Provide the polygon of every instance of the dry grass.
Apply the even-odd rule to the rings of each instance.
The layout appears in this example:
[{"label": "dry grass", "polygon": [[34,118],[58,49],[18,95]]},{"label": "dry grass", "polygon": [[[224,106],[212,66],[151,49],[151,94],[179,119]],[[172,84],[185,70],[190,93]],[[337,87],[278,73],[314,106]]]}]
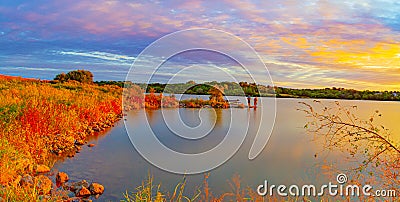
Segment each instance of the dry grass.
[{"label": "dry grass", "polygon": [[278,201],[309,201],[308,199],[304,198],[283,197],[269,196],[263,197],[257,194],[255,190],[249,187],[243,187],[241,180],[239,175],[234,175],[231,180],[226,181],[232,190],[216,195],[215,195],[209,187],[208,181],[210,174],[208,173],[204,175],[203,183],[191,196],[185,195],[186,177],[184,176],[181,182],[179,182],[171,192],[165,191],[163,193],[161,184],[155,185],[153,181],[153,177],[149,176],[145,181],[132,192],[127,192],[123,194],[124,200],[121,201],[132,202],[146,201],[151,202],[163,202],[167,201],[176,202],[174,201],[180,202],[184,201],[191,202],[195,201],[204,202],[220,202],[225,201],[248,202],[260,202],[269,201],[273,202]]},{"label": "dry grass", "polygon": [[114,86],[98,86],[73,82],[62,84],[53,84],[36,80],[1,76],[0,81],[0,168],[1,172],[0,177],[0,197],[8,201],[19,201],[24,198],[29,201],[38,199],[37,192],[32,189],[22,189],[18,184],[14,182],[18,175],[29,174],[34,174],[35,165],[42,164],[52,166],[54,162],[52,155],[73,149],[75,140],[84,140],[87,136],[96,134],[94,129],[110,126],[121,116],[121,100],[122,88]]}]

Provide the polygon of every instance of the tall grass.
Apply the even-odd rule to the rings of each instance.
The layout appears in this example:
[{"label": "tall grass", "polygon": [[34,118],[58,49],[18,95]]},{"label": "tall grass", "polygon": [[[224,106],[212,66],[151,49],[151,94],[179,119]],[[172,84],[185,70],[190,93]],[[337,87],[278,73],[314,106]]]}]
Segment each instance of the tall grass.
[{"label": "tall grass", "polygon": [[243,187],[241,180],[239,175],[234,175],[231,180],[227,181],[231,189],[229,191],[218,194],[214,194],[211,190],[208,183],[209,175],[205,173],[203,183],[198,189],[194,190],[193,194],[189,196],[186,193],[189,192],[185,190],[186,186],[186,177],[183,178],[175,187],[171,192],[163,191],[160,184],[154,184],[154,180],[152,176],[150,176],[139,186],[133,191],[130,192],[126,191],[123,195],[124,199],[121,201],[130,202],[139,202],[143,201],[154,202],[174,201],[181,202],[183,201],[188,202],[200,201],[198,202],[210,202],[233,201],[243,202],[247,201],[252,202],[275,201],[297,201],[297,199],[288,197],[286,198],[281,198],[273,196],[268,198],[258,195],[256,191],[249,187]]},{"label": "tall grass", "polygon": [[121,99],[122,89],[115,86],[100,86],[72,82],[61,84],[53,84],[36,80],[30,80],[12,77],[0,76],[0,172],[0,190],[0,197],[18,201],[22,199],[17,196],[21,194],[31,200],[36,199],[34,190],[23,190],[18,187],[18,183],[14,182],[18,175],[28,174],[34,174],[34,169],[37,164],[44,164],[51,167],[54,162],[52,157],[54,153],[70,150],[74,148],[74,142],[78,140],[84,140],[87,136],[95,134],[94,128],[110,126],[121,116]]},{"label": "tall grass", "polygon": [[16,179],[25,174],[35,175],[35,167],[40,164],[52,167],[56,159],[54,156],[67,152],[75,152],[75,143],[84,141],[89,135],[95,135],[105,128],[110,127],[122,116],[122,97],[124,96],[126,110],[145,108],[156,109],[162,107],[177,107],[178,103],[174,97],[151,94],[144,96],[144,90],[134,84],[124,89],[116,85],[102,85],[88,84],[72,81],[60,83],[0,75],[0,186],[0,197],[8,201],[20,201],[24,197],[28,201],[38,200],[38,196],[35,190],[20,187]]},{"label": "tall grass", "polygon": [[131,192],[126,191],[123,195],[125,199],[121,201],[131,202],[144,201],[152,201],[156,202],[169,201],[187,201],[189,202],[194,201],[200,196],[200,191],[192,196],[190,197],[184,194],[186,183],[186,178],[182,178],[184,179],[176,185],[172,193],[173,194],[167,193],[166,194],[161,191],[161,184],[156,185],[154,184],[153,177],[149,175],[147,180],[143,181],[141,185],[136,188],[135,191]]}]

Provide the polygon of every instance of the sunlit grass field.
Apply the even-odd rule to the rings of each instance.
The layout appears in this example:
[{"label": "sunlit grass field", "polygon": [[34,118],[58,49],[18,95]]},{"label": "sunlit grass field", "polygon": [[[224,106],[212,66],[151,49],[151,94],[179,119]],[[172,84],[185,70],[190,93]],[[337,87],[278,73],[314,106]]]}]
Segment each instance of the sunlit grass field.
[{"label": "sunlit grass field", "polygon": [[15,181],[19,175],[27,174],[34,174],[37,165],[46,165],[51,167],[54,162],[52,156],[74,149],[74,142],[84,140],[87,136],[92,135],[101,128],[110,126],[121,117],[121,100],[122,88],[108,85],[100,86],[75,82],[61,83],[54,83],[4,76],[0,76],[0,83],[0,171],[0,183],[3,187],[1,191],[0,196],[18,201],[27,198],[27,192],[36,199],[35,191],[31,189],[24,191]]}]

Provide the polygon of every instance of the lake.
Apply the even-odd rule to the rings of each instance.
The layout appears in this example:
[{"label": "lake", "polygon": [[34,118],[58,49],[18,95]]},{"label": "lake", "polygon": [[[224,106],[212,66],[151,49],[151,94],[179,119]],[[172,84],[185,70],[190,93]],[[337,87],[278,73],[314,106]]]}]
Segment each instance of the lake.
[{"label": "lake", "polygon": [[[163,119],[163,114],[161,110],[133,110],[128,113],[126,119],[128,130],[138,133],[145,133],[144,126],[147,120],[161,142],[168,147],[180,152],[195,153],[206,151],[216,146],[223,138],[229,128],[231,118],[240,119],[250,118],[249,131],[243,144],[235,155],[222,165],[211,171],[208,180],[212,192],[216,194],[231,191],[228,181],[237,173],[242,181],[242,187],[248,186],[254,189],[266,179],[271,183],[280,184],[322,184],[336,179],[328,179],[322,174],[320,166],[324,160],[336,163],[340,167],[346,168],[347,164],[340,160],[340,155],[334,152],[329,155],[315,158],[314,154],[322,150],[320,145],[312,141],[312,136],[306,134],[304,126],[307,121],[304,113],[295,110],[301,106],[298,102],[312,103],[312,99],[277,99],[277,110],[276,119],[272,134],[267,145],[257,158],[253,160],[248,159],[249,151],[254,139],[255,132],[261,117],[260,113],[271,113],[271,106],[265,105],[256,109],[190,109],[184,108],[163,110],[165,116],[175,120],[178,114],[188,126],[195,126],[200,123],[199,112],[204,113],[202,122],[214,126],[207,136],[195,141],[176,137],[168,128]],[[118,201],[123,198],[123,193],[127,190],[133,191],[150,174],[154,176],[155,183],[161,183],[162,190],[172,192],[175,187],[182,179],[183,175],[175,174],[159,169],[148,162],[136,151],[129,138],[125,128],[123,120],[100,136],[92,138],[89,142],[97,145],[91,148],[84,146],[81,152],[74,157],[59,161],[54,168],[69,174],[71,181],[75,181],[83,179],[99,182],[105,186],[105,193],[98,199],[102,201]],[[399,122],[400,102],[359,101],[339,100],[342,105],[350,106],[354,105],[358,106],[357,115],[362,118],[367,119],[375,110],[379,110],[383,116],[378,122],[382,123],[389,128],[396,139],[400,141],[400,127]],[[189,196],[203,183],[203,174],[186,175],[187,181],[186,192]],[[171,128],[180,127],[177,122],[172,121],[168,123]],[[329,106],[336,100],[320,100]],[[265,104],[273,98],[261,98]],[[244,103],[246,98],[237,98]],[[231,100],[237,97],[230,97]]]}]

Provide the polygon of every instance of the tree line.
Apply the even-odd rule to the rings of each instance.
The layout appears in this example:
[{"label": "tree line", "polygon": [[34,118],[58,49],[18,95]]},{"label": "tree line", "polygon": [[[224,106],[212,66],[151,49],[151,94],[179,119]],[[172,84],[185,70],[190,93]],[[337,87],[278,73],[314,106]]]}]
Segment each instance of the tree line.
[{"label": "tree line", "polygon": [[[400,91],[378,91],[346,89],[334,87],[330,88],[316,89],[299,89],[279,87],[267,85],[268,86],[247,82],[234,82],[224,81],[220,82],[216,81],[206,82],[199,84],[193,81],[189,81],[185,83],[175,83],[171,84],[157,83],[143,84],[145,83],[135,83],[139,86],[144,89],[146,88],[146,92],[150,92],[151,88],[155,93],[182,94],[209,95],[213,87],[217,87],[222,91],[223,95],[232,96],[272,97],[293,98],[311,98],[334,99],[365,100],[400,101]],[[57,82],[77,81],[84,83],[93,83],[100,86],[105,85],[114,85],[122,87],[133,85],[133,83],[128,81],[93,81],[93,75],[91,72],[84,70],[76,70],[66,73],[68,74],[62,73],[53,78]]]}]

